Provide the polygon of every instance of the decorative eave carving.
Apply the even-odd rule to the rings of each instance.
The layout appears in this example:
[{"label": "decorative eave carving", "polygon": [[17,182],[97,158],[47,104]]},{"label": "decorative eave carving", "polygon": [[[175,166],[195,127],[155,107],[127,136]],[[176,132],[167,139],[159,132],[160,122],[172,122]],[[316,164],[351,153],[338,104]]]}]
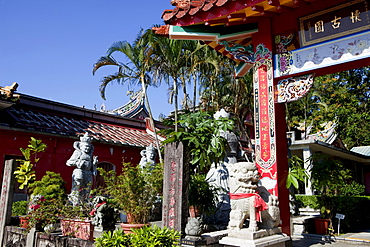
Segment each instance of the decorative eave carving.
[{"label": "decorative eave carving", "polygon": [[10,86],[0,87],[0,110],[3,109],[7,108],[11,106],[15,103],[19,101],[21,95],[13,93],[17,90],[18,84],[19,83],[13,82],[14,83]]}]

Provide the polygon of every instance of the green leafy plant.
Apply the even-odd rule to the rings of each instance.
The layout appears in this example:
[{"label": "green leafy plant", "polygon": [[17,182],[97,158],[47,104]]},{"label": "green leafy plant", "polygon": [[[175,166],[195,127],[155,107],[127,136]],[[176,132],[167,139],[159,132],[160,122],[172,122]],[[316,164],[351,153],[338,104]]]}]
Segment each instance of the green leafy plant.
[{"label": "green leafy plant", "polygon": [[206,174],[201,174],[197,173],[190,176],[189,187],[189,206],[192,206],[201,213],[204,213],[208,215],[214,212],[216,203],[217,195],[217,190],[210,186],[206,180]]},{"label": "green leafy plant", "polygon": [[354,181],[353,180],[350,184],[346,184],[342,187],[339,188],[339,194],[342,196],[357,196],[364,195],[365,193],[365,186]]},{"label": "green leafy plant", "polygon": [[300,208],[303,208],[308,207],[314,209],[318,209],[320,208],[319,201],[319,196],[313,195],[296,195],[296,199],[298,204]]},{"label": "green leafy plant", "polygon": [[38,140],[32,137],[31,138],[28,147],[24,149],[20,148],[21,151],[24,157],[24,161],[23,159],[16,160],[20,162],[20,166],[14,171],[15,177],[20,184],[18,189],[23,189],[28,187],[31,183],[35,181],[36,177],[35,172],[33,169],[34,164],[31,162],[37,163],[39,159],[37,157],[37,153],[42,152],[44,152],[47,147],[47,145],[43,143],[42,144],[42,140]]},{"label": "green leafy plant", "polygon": [[12,203],[12,216],[19,216],[26,215],[27,213],[28,206],[28,202],[26,201],[17,201]]},{"label": "green leafy plant", "polygon": [[28,229],[29,229],[36,226],[36,224],[40,224],[42,228],[46,226],[47,225],[57,223],[59,222],[62,208],[65,202],[55,198],[47,199],[43,197],[41,197],[36,203],[33,208],[34,209],[29,212],[29,220]]},{"label": "green leafy plant", "polygon": [[43,195],[46,200],[53,199],[63,200],[63,201],[67,199],[65,186],[66,182],[63,179],[60,174],[49,171],[46,171],[46,173],[42,178],[41,180],[33,182],[29,187],[30,192],[32,192],[32,195]]},{"label": "green leafy plant", "polygon": [[321,193],[322,197],[323,196],[337,195],[340,187],[341,189],[351,177],[350,170],[345,168],[340,161],[328,155],[321,153],[314,153],[310,158],[311,166],[310,173],[311,171],[312,186]]},{"label": "green leafy plant", "polygon": [[63,206],[66,202],[67,197],[66,195],[65,182],[61,176],[61,175],[53,172],[47,171],[40,181],[36,181],[29,185],[29,189],[32,193],[31,194],[31,198],[38,198],[38,200],[30,202],[29,223],[29,227],[33,227],[39,223],[43,227],[47,225],[59,222]]},{"label": "green leafy plant", "polygon": [[289,160],[290,165],[286,179],[286,188],[288,188],[288,189],[292,186],[297,189],[299,188],[299,181],[303,182],[308,181],[306,180],[310,178],[309,177],[306,170],[304,169],[303,164],[303,160],[297,156],[293,155]]},{"label": "green leafy plant", "polygon": [[108,231],[103,233],[100,237],[95,239],[95,247],[118,247],[116,246],[124,247],[167,247],[178,246],[180,237],[180,233],[174,230],[165,227],[161,228],[155,225],[149,226],[133,230],[133,234],[125,234],[122,229],[117,229],[113,231]]},{"label": "green leafy plant", "polygon": [[130,245],[130,235],[125,234],[122,229],[117,229],[113,231],[107,231],[102,233],[101,237],[96,238],[94,243],[96,247],[129,247]]},{"label": "green leafy plant", "polygon": [[91,217],[90,213],[93,209],[94,208],[93,204],[89,201],[77,206],[73,206],[73,205],[68,203],[63,205],[61,208],[60,213],[60,217],[63,218],[68,219],[83,220],[90,219]]},{"label": "green leafy plant", "polygon": [[155,225],[151,226],[147,226],[142,228],[134,229],[132,234],[130,235],[131,239],[131,247],[167,247],[178,246],[180,237],[180,233],[174,230],[165,227],[161,228]]},{"label": "green leafy plant", "polygon": [[179,118],[178,123],[180,127],[178,131],[173,131],[169,129],[162,130],[161,133],[167,136],[167,139],[162,143],[183,142],[188,149],[190,156],[190,162],[192,165],[199,166],[200,170],[207,169],[213,163],[217,164],[223,161],[229,147],[225,138],[220,135],[221,132],[231,131],[234,127],[233,121],[226,118],[214,119],[209,112],[196,112],[180,115]]},{"label": "green leafy plant", "polygon": [[115,171],[107,171],[98,168],[99,172],[103,178],[105,183],[104,187],[96,189],[94,193],[110,196],[113,204],[119,207],[119,209],[124,210],[127,215],[129,223],[147,223],[149,219],[149,215],[154,203],[157,199],[158,194],[161,193],[163,184],[163,169],[162,164],[156,164],[152,166],[142,167],[128,163],[123,163],[122,170],[120,174]]},{"label": "green leafy plant", "polygon": [[332,219],[333,215],[333,209],[337,206],[331,202],[333,201],[326,198],[331,196],[338,195],[339,189],[344,186],[348,180],[352,177],[349,170],[344,167],[340,161],[328,155],[321,153],[315,153],[310,157],[311,167],[310,171],[311,173],[312,185],[316,190],[320,192],[321,197],[319,202],[320,204],[320,213],[322,218]]}]

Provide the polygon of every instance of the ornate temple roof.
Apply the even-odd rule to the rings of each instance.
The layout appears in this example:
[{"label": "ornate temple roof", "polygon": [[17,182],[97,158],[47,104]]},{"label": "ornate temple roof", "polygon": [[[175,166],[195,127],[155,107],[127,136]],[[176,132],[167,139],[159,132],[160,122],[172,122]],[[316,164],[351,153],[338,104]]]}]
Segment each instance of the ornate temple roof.
[{"label": "ornate temple roof", "polygon": [[[241,1],[235,0],[172,0],[171,3],[175,8],[171,10],[165,10],[162,15],[162,17],[167,24],[185,26],[203,22],[207,25],[217,24],[234,25],[239,25],[244,22],[253,21],[254,17],[264,16],[267,17],[281,12],[286,9],[293,9],[304,3],[309,3],[316,0],[307,0],[303,1],[293,0],[245,0]],[[249,21],[248,18],[252,18]],[[209,20],[213,20],[210,23]]]},{"label": "ornate temple roof", "polygon": [[95,141],[103,142],[120,145],[124,145],[138,147],[145,147],[155,143],[155,139],[148,126],[148,121],[127,118],[106,113],[68,105],[21,94],[20,103],[1,111],[0,112],[0,129],[5,129],[29,132],[33,132],[58,135],[72,137],[76,137],[82,135],[88,131]]},{"label": "ornate temple roof", "polygon": [[129,102],[122,106],[116,109],[112,110],[108,110],[105,112],[119,115],[123,117],[134,118],[143,120],[144,119],[149,116],[149,114],[146,108],[144,100],[145,96],[142,90],[140,90],[131,94],[130,100]]},{"label": "ornate temple roof", "polygon": [[[284,31],[284,22],[289,22],[295,20],[298,11],[309,9],[320,9],[330,7],[326,1],[306,0],[172,0],[171,3],[175,8],[163,11],[162,17],[166,25],[153,28],[156,34],[167,36],[173,39],[189,39],[200,40],[225,56],[235,61],[237,65],[235,73],[235,76],[242,76],[246,74],[252,66],[254,62],[253,57],[252,35],[258,32],[259,29],[263,31],[263,27],[258,27],[258,21],[265,19],[285,16],[284,20],[280,19],[273,22],[274,27],[281,26],[279,29]],[[296,40],[293,40],[289,50],[298,48]],[[344,0],[338,0],[338,2],[344,2]],[[281,22],[282,25],[276,24]]]}]

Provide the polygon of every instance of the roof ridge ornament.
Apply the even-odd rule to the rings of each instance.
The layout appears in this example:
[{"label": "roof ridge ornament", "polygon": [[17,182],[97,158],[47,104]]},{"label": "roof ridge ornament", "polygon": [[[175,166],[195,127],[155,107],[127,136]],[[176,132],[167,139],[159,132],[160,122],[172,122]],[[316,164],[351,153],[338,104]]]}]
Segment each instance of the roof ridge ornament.
[{"label": "roof ridge ornament", "polygon": [[170,4],[177,7],[181,9],[186,9],[190,8],[191,2],[190,0],[171,0]]}]

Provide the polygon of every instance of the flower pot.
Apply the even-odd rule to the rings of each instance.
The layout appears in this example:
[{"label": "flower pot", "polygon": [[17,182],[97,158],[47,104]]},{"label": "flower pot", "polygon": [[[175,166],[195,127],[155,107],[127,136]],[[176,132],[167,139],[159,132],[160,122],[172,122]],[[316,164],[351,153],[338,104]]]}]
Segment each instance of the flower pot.
[{"label": "flower pot", "polygon": [[321,235],[325,235],[329,232],[328,231],[330,220],[328,219],[315,218],[314,220],[315,224],[315,229],[317,234]]},{"label": "flower pot", "polygon": [[133,229],[137,229],[141,228],[145,226],[149,226],[150,224],[146,223],[148,224],[135,224],[125,223],[121,223],[120,225],[125,234],[131,234]]},{"label": "flower pot", "polygon": [[64,236],[71,236],[82,239],[87,240],[93,241],[94,239],[93,235],[94,231],[94,226],[89,219],[85,221],[83,220],[65,219],[60,219],[62,234]]},{"label": "flower pot", "polygon": [[19,219],[20,222],[19,225],[22,229],[23,228],[27,229],[29,221],[29,217],[27,216],[20,216]]}]

